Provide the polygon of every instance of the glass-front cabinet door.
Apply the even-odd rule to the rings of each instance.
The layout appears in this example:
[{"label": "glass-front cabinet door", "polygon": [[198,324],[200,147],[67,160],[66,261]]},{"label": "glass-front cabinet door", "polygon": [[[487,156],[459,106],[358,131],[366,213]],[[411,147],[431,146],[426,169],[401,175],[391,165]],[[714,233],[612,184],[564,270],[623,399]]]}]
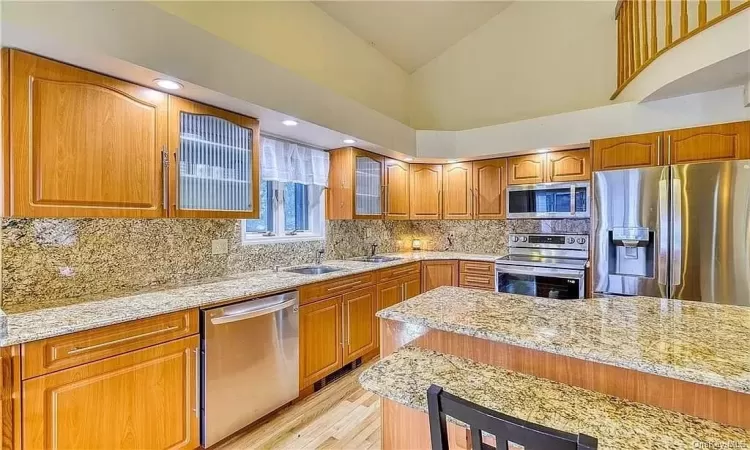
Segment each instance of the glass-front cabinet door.
[{"label": "glass-front cabinet door", "polygon": [[170,199],[170,214],[178,217],[231,218],[257,218],[259,214],[259,123],[255,119],[176,97],[170,97],[170,147],[173,153],[164,163],[168,168],[171,180]]},{"label": "glass-front cabinet door", "polygon": [[353,154],[354,160],[354,219],[377,219],[382,218],[383,212],[383,158],[373,154],[359,150],[355,150]]}]

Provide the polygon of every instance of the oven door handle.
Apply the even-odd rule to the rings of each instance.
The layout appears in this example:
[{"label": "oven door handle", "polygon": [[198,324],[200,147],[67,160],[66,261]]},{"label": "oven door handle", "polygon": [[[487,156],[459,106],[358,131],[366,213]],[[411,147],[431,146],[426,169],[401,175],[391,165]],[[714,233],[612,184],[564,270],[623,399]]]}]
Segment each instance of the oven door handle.
[{"label": "oven door handle", "polygon": [[580,279],[584,277],[584,271],[564,269],[531,267],[531,266],[520,268],[513,268],[506,266],[496,266],[496,273],[504,273],[514,275],[524,275],[543,276],[559,278],[573,278]]}]

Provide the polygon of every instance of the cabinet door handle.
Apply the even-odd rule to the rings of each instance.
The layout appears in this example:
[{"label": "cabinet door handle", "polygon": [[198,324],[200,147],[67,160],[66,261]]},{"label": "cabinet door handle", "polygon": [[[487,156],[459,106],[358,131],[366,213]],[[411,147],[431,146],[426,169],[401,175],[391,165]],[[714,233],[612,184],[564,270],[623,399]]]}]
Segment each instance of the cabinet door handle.
[{"label": "cabinet door handle", "polygon": [[163,169],[162,173],[163,203],[163,207],[167,216],[169,213],[169,156],[165,146],[164,146],[161,153],[162,155],[162,163]]},{"label": "cabinet door handle", "polygon": [[195,416],[199,418],[200,416],[201,385],[200,381],[201,379],[201,372],[200,374],[201,365],[199,348],[197,347],[193,350],[195,355],[195,409],[194,407]]}]

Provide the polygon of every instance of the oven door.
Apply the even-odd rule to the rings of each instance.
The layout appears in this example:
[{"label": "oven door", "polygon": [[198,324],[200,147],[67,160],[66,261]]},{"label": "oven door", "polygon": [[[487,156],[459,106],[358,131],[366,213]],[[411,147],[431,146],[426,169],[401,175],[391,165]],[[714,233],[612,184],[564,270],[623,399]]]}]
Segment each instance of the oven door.
[{"label": "oven door", "polygon": [[583,270],[558,269],[554,268],[506,266],[496,265],[496,292],[523,295],[559,299],[580,299],[585,297],[585,275]]},{"label": "oven door", "polygon": [[507,218],[511,219],[526,218],[590,218],[590,183],[582,182],[580,183],[544,183],[540,184],[508,186],[506,192]]}]

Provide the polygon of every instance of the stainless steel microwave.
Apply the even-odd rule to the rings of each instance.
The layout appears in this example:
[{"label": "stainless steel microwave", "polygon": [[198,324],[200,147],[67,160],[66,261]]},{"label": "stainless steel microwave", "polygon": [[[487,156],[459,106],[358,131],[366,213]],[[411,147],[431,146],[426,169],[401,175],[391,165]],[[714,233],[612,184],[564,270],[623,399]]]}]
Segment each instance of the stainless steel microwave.
[{"label": "stainless steel microwave", "polygon": [[511,185],[506,188],[506,217],[510,219],[535,218],[590,218],[590,182],[557,182],[555,183],[547,183],[524,185]]}]

